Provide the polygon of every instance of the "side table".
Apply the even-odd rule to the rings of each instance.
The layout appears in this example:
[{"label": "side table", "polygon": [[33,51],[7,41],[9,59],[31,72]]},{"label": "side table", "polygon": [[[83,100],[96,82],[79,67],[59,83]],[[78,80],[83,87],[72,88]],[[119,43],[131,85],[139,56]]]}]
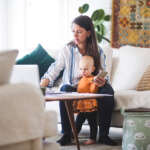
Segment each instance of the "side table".
[{"label": "side table", "polygon": [[123,129],[123,133],[122,150],[134,149],[137,150],[150,150],[150,109],[141,108],[139,109],[130,109],[126,110],[122,113],[124,117]]}]

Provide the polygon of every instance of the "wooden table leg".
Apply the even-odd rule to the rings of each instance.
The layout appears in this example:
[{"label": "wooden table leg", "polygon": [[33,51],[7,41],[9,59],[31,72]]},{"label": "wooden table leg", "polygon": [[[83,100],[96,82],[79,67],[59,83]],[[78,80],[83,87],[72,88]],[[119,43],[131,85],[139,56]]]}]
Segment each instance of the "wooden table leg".
[{"label": "wooden table leg", "polygon": [[75,128],[74,115],[73,111],[72,102],[70,101],[65,101],[65,104],[67,111],[71,126],[73,134],[74,137],[76,142],[77,148],[79,150],[80,150],[80,147],[77,133],[76,126]]}]

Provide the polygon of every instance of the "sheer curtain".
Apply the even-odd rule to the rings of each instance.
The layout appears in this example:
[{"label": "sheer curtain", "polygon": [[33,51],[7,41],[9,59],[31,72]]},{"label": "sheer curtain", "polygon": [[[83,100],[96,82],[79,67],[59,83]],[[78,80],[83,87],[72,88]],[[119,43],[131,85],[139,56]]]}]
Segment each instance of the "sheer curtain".
[{"label": "sheer curtain", "polygon": [[[24,54],[28,53],[34,49],[37,45],[38,43],[42,44],[43,47],[47,49],[59,49],[72,38],[71,29],[71,22],[73,18],[79,14],[78,11],[78,6],[80,5],[75,5],[75,0],[53,0],[55,1],[49,0],[7,0],[8,2],[8,48],[15,48],[19,49],[19,57],[23,56]],[[81,0],[77,0],[78,2]],[[71,11],[70,9],[71,6]]]},{"label": "sheer curtain", "polygon": [[[89,3],[90,5],[90,9],[87,14],[87,15],[91,15],[94,9],[105,8],[106,12],[110,6],[111,2],[107,0],[104,2],[102,2],[98,0],[50,0],[27,0],[26,15],[26,44],[28,48],[29,48],[34,45],[34,46],[38,43],[42,44],[46,47],[53,49],[57,49],[62,46],[70,40],[72,36],[71,29],[71,22],[75,16],[79,15],[78,11],[78,7],[82,5],[84,3]],[[107,6],[108,2],[110,4]]]},{"label": "sheer curtain", "polygon": [[25,36],[26,40],[26,44],[27,48],[30,48],[37,45],[37,43],[41,43],[44,46],[52,49],[56,49],[60,47],[65,43],[67,42],[68,38],[68,3],[69,5],[68,0],[53,0],[55,1],[47,0],[28,0],[26,6],[26,17],[25,15],[26,21],[26,34]]},{"label": "sheer curtain", "polygon": [[106,10],[110,10],[110,0],[103,1],[97,0],[1,0],[5,6],[0,10],[5,10],[5,21],[7,24],[7,26],[2,25],[6,31],[5,42],[7,44],[6,48],[16,48],[20,50],[19,55],[20,57],[30,52],[36,47],[38,43],[42,44],[44,48],[49,49],[60,49],[67,42],[72,39],[71,27],[71,23],[74,17],[79,15],[78,11],[78,7],[85,3],[90,3],[90,9],[86,15],[91,15],[91,12],[96,9],[101,8],[106,8]]}]

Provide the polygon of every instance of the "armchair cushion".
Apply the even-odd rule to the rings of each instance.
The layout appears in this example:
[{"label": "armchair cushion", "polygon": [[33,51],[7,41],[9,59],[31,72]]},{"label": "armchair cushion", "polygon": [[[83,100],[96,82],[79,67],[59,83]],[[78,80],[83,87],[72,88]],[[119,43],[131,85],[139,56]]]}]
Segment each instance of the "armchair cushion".
[{"label": "armchair cushion", "polygon": [[0,54],[0,85],[3,84],[4,84],[8,83],[10,78],[13,66],[15,62],[16,56],[17,58],[18,50],[11,50],[9,51],[1,51]]}]

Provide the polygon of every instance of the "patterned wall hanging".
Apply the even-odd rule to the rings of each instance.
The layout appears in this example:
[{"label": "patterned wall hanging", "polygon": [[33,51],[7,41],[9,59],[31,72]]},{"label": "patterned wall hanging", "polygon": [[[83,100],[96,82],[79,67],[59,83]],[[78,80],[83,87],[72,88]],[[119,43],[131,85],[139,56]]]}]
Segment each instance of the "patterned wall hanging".
[{"label": "patterned wall hanging", "polygon": [[141,47],[150,47],[150,0],[113,0],[112,9],[112,32],[111,43],[112,47],[117,48],[118,48],[124,45],[129,45]]}]

